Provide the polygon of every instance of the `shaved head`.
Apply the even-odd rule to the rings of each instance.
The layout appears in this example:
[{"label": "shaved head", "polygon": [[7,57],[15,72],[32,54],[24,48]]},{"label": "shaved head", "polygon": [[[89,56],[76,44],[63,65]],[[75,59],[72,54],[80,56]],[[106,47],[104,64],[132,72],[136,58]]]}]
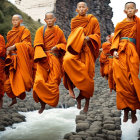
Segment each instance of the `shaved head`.
[{"label": "shaved head", "polygon": [[14,14],[13,17],[19,17],[20,21],[21,20],[23,19],[21,15],[17,14]]},{"label": "shaved head", "polygon": [[52,15],[54,19],[55,17],[54,13],[50,12],[47,12],[45,15],[45,19],[47,15]]},{"label": "shaved head", "polygon": [[78,8],[79,4],[84,4],[86,8],[87,7],[88,7],[86,2],[78,2],[77,5]]},{"label": "shaved head", "polygon": [[129,4],[133,4],[136,10],[136,3],[134,2],[127,2],[125,5],[125,9],[126,7],[126,5]]}]

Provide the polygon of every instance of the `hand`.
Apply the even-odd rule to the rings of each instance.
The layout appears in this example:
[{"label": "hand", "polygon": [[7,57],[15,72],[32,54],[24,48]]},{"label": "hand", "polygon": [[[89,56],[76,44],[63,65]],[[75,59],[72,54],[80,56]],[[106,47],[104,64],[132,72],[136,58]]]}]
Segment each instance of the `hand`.
[{"label": "hand", "polygon": [[15,45],[8,47],[6,50],[6,55],[9,55],[11,51],[15,50],[16,48],[16,46]]},{"label": "hand", "polygon": [[113,57],[118,58],[119,58],[118,52],[116,51],[114,51],[113,56]]},{"label": "hand", "polygon": [[54,53],[59,53],[59,49],[55,46],[52,48],[51,47],[51,51]]},{"label": "hand", "polygon": [[87,35],[84,39],[83,46],[86,46],[87,43],[90,39]]}]

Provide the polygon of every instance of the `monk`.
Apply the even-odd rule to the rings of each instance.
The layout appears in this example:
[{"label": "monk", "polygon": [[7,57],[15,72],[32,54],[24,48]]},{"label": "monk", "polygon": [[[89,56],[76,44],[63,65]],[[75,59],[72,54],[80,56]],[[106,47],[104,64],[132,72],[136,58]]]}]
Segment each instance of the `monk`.
[{"label": "monk", "polygon": [[138,11],[136,8],[136,4],[133,2],[126,2],[124,11],[127,16],[122,22],[118,23],[115,29],[114,38],[113,38],[111,50],[110,50],[113,55],[113,76],[116,84],[117,100],[117,108],[120,110],[124,110],[124,115],[123,122],[127,122],[128,120],[128,116],[129,110],[131,113],[131,120],[134,124],[137,120],[136,113],[136,109],[140,109],[140,81],[138,77],[139,71],[139,66],[140,60],[139,62],[140,54],[140,39],[139,41],[140,33],[140,19],[134,14]]},{"label": "monk", "polygon": [[0,37],[0,110],[2,107],[3,103],[4,89],[5,74],[4,70],[5,62],[6,51],[5,46],[5,41],[3,36],[1,34]]},{"label": "monk", "polygon": [[5,63],[6,77],[7,77],[5,82],[4,85],[4,89],[7,94],[11,99],[12,97],[12,103],[9,105],[11,106],[17,103],[16,97],[17,99],[17,97],[23,100],[26,96],[25,92],[27,91],[29,92],[33,86],[32,69],[32,65],[31,61],[33,58],[33,49],[31,43],[31,35],[29,30],[23,26],[21,26],[22,21],[22,16],[17,14],[16,14],[14,15],[13,15],[12,19],[13,29],[8,32],[7,36],[6,53],[7,55]]},{"label": "monk", "polygon": [[[94,82],[93,78],[95,74],[95,61],[99,54],[99,49],[101,45],[100,34],[100,30],[99,23],[97,19],[94,15],[90,14],[88,15],[86,14],[88,10],[87,4],[84,2],[78,2],[76,12],[79,14],[71,20],[71,33],[68,38],[67,45],[67,50],[65,55],[63,64],[65,73],[64,78],[64,85],[69,91],[70,96],[75,99],[75,97],[77,101],[77,108],[81,110],[81,100],[85,98],[85,105],[83,111],[86,112],[88,111],[89,102],[91,97],[93,96],[94,86]],[[74,87],[77,87],[80,91],[79,96],[76,98],[73,90]]]},{"label": "monk", "polygon": [[53,13],[47,13],[46,12],[44,21],[45,21],[47,25],[43,26],[38,29],[36,33],[34,42],[35,50],[34,60],[37,64],[37,68],[36,73],[35,80],[33,88],[33,96],[36,103],[40,102],[41,106],[40,111],[39,109],[38,113],[42,113],[45,109],[45,105],[47,104],[53,107],[56,107],[58,103],[59,99],[59,85],[61,81],[63,74],[62,62],[66,47],[66,40],[63,32],[58,26],[53,24],[57,21]]},{"label": "monk", "polygon": [[113,77],[113,70],[112,66],[113,62],[113,58],[110,53],[111,43],[111,41],[113,37],[113,32],[112,34],[107,36],[106,39],[106,43],[105,41],[102,45],[102,53],[101,51],[99,62],[100,60],[100,72],[102,77],[105,77],[106,80],[108,80],[108,83],[110,90],[111,93],[113,89],[114,91],[115,89],[115,83]]}]

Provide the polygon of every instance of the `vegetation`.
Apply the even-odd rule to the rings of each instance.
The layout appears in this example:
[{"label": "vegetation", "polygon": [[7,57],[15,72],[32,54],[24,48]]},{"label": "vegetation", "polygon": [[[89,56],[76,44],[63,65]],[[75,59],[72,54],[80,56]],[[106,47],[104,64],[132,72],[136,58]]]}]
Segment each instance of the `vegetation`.
[{"label": "vegetation", "polygon": [[31,31],[32,41],[33,41],[35,34],[35,33],[38,27],[39,28],[41,25],[41,23],[33,20],[32,18],[23,12],[18,9],[16,9],[18,8],[6,0],[0,0],[0,34],[2,34],[6,39],[7,32],[12,29],[11,19],[14,14],[18,14],[22,15],[23,19],[23,22],[26,27]]}]

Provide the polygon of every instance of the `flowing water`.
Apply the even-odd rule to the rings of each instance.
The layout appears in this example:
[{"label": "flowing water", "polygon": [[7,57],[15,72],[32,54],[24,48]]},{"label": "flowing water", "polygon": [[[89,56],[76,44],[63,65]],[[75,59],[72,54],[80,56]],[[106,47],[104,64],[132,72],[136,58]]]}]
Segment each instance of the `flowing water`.
[{"label": "flowing water", "polygon": [[0,140],[62,140],[65,134],[70,132],[74,132],[76,127],[75,122],[76,115],[78,115],[80,110],[79,110],[75,107],[69,107],[71,108],[63,109],[55,109],[45,110],[42,114],[38,114],[38,111],[26,112],[27,113],[20,112],[20,114],[24,115],[26,118],[26,122],[15,124],[11,127],[7,127],[5,132],[0,132]]}]

